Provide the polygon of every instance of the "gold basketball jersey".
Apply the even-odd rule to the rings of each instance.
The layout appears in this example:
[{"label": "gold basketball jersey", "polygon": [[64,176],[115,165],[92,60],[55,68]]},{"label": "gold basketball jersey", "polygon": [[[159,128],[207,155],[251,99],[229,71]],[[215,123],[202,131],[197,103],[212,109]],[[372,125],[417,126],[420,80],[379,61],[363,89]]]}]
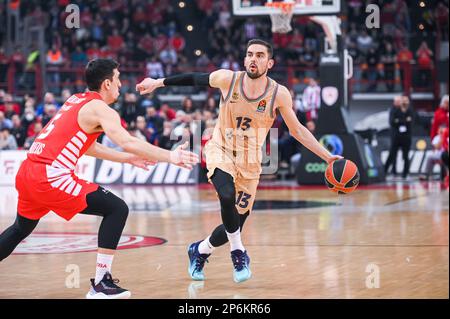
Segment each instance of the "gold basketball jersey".
[{"label": "gold basketball jersey", "polygon": [[259,178],[261,171],[262,151],[261,149],[265,141],[267,135],[274,121],[274,105],[276,94],[278,90],[278,84],[267,76],[267,84],[263,94],[259,97],[255,99],[251,99],[246,96],[243,86],[243,79],[246,72],[235,72],[232,79],[229,92],[225,98],[221,97],[218,121],[215,127],[211,141],[217,147],[221,148],[226,154],[226,159],[231,159],[245,179],[246,178],[252,179]]}]

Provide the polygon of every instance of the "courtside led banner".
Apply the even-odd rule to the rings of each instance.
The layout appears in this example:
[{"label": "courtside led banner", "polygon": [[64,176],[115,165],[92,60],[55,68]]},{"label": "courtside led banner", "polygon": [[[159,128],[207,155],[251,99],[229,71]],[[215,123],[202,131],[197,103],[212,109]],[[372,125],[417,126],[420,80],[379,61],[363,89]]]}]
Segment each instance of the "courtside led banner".
[{"label": "courtside led banner", "polygon": [[[154,184],[196,184],[198,181],[198,168],[197,166],[191,171],[172,164],[164,163],[159,163],[153,166],[150,166],[148,171],[136,167],[131,165],[100,160],[89,156],[83,156],[79,160],[75,171],[76,175],[83,179],[103,185],[114,184],[135,184],[139,185]],[[26,159],[26,151],[0,151],[0,185],[15,185],[15,177],[22,161]]]}]

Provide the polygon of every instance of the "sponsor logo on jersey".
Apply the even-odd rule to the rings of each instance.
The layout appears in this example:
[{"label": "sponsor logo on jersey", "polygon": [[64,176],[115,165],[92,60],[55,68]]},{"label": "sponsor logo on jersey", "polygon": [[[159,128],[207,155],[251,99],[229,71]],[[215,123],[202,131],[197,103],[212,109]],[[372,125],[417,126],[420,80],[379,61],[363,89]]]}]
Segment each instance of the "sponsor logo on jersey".
[{"label": "sponsor logo on jersey", "polygon": [[265,99],[263,100],[261,100],[258,105],[257,108],[257,110],[255,111],[259,112],[264,113],[266,108],[267,103]]},{"label": "sponsor logo on jersey", "polygon": [[235,100],[239,99],[239,94],[236,92],[235,91],[232,95],[232,99]]}]

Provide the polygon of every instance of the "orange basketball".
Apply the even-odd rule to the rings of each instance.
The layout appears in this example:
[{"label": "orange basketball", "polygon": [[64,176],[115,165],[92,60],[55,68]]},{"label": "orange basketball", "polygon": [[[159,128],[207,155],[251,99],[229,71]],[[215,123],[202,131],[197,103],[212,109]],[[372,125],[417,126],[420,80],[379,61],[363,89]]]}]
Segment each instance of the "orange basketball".
[{"label": "orange basketball", "polygon": [[329,164],[325,172],[325,180],[326,184],[330,190],[339,194],[346,194],[350,193],[356,189],[359,183],[360,175],[357,167],[352,161],[345,159],[339,159]]}]

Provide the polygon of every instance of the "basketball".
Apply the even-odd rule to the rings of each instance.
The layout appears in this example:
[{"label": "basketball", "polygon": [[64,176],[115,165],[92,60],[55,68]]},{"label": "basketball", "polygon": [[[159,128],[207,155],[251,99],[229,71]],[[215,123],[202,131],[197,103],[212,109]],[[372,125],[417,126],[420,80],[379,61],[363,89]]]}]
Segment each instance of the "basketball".
[{"label": "basketball", "polygon": [[356,164],[351,161],[347,159],[339,159],[329,164],[325,172],[325,181],[327,186],[330,190],[339,194],[346,194],[350,193],[356,189],[359,183],[360,176]]}]

